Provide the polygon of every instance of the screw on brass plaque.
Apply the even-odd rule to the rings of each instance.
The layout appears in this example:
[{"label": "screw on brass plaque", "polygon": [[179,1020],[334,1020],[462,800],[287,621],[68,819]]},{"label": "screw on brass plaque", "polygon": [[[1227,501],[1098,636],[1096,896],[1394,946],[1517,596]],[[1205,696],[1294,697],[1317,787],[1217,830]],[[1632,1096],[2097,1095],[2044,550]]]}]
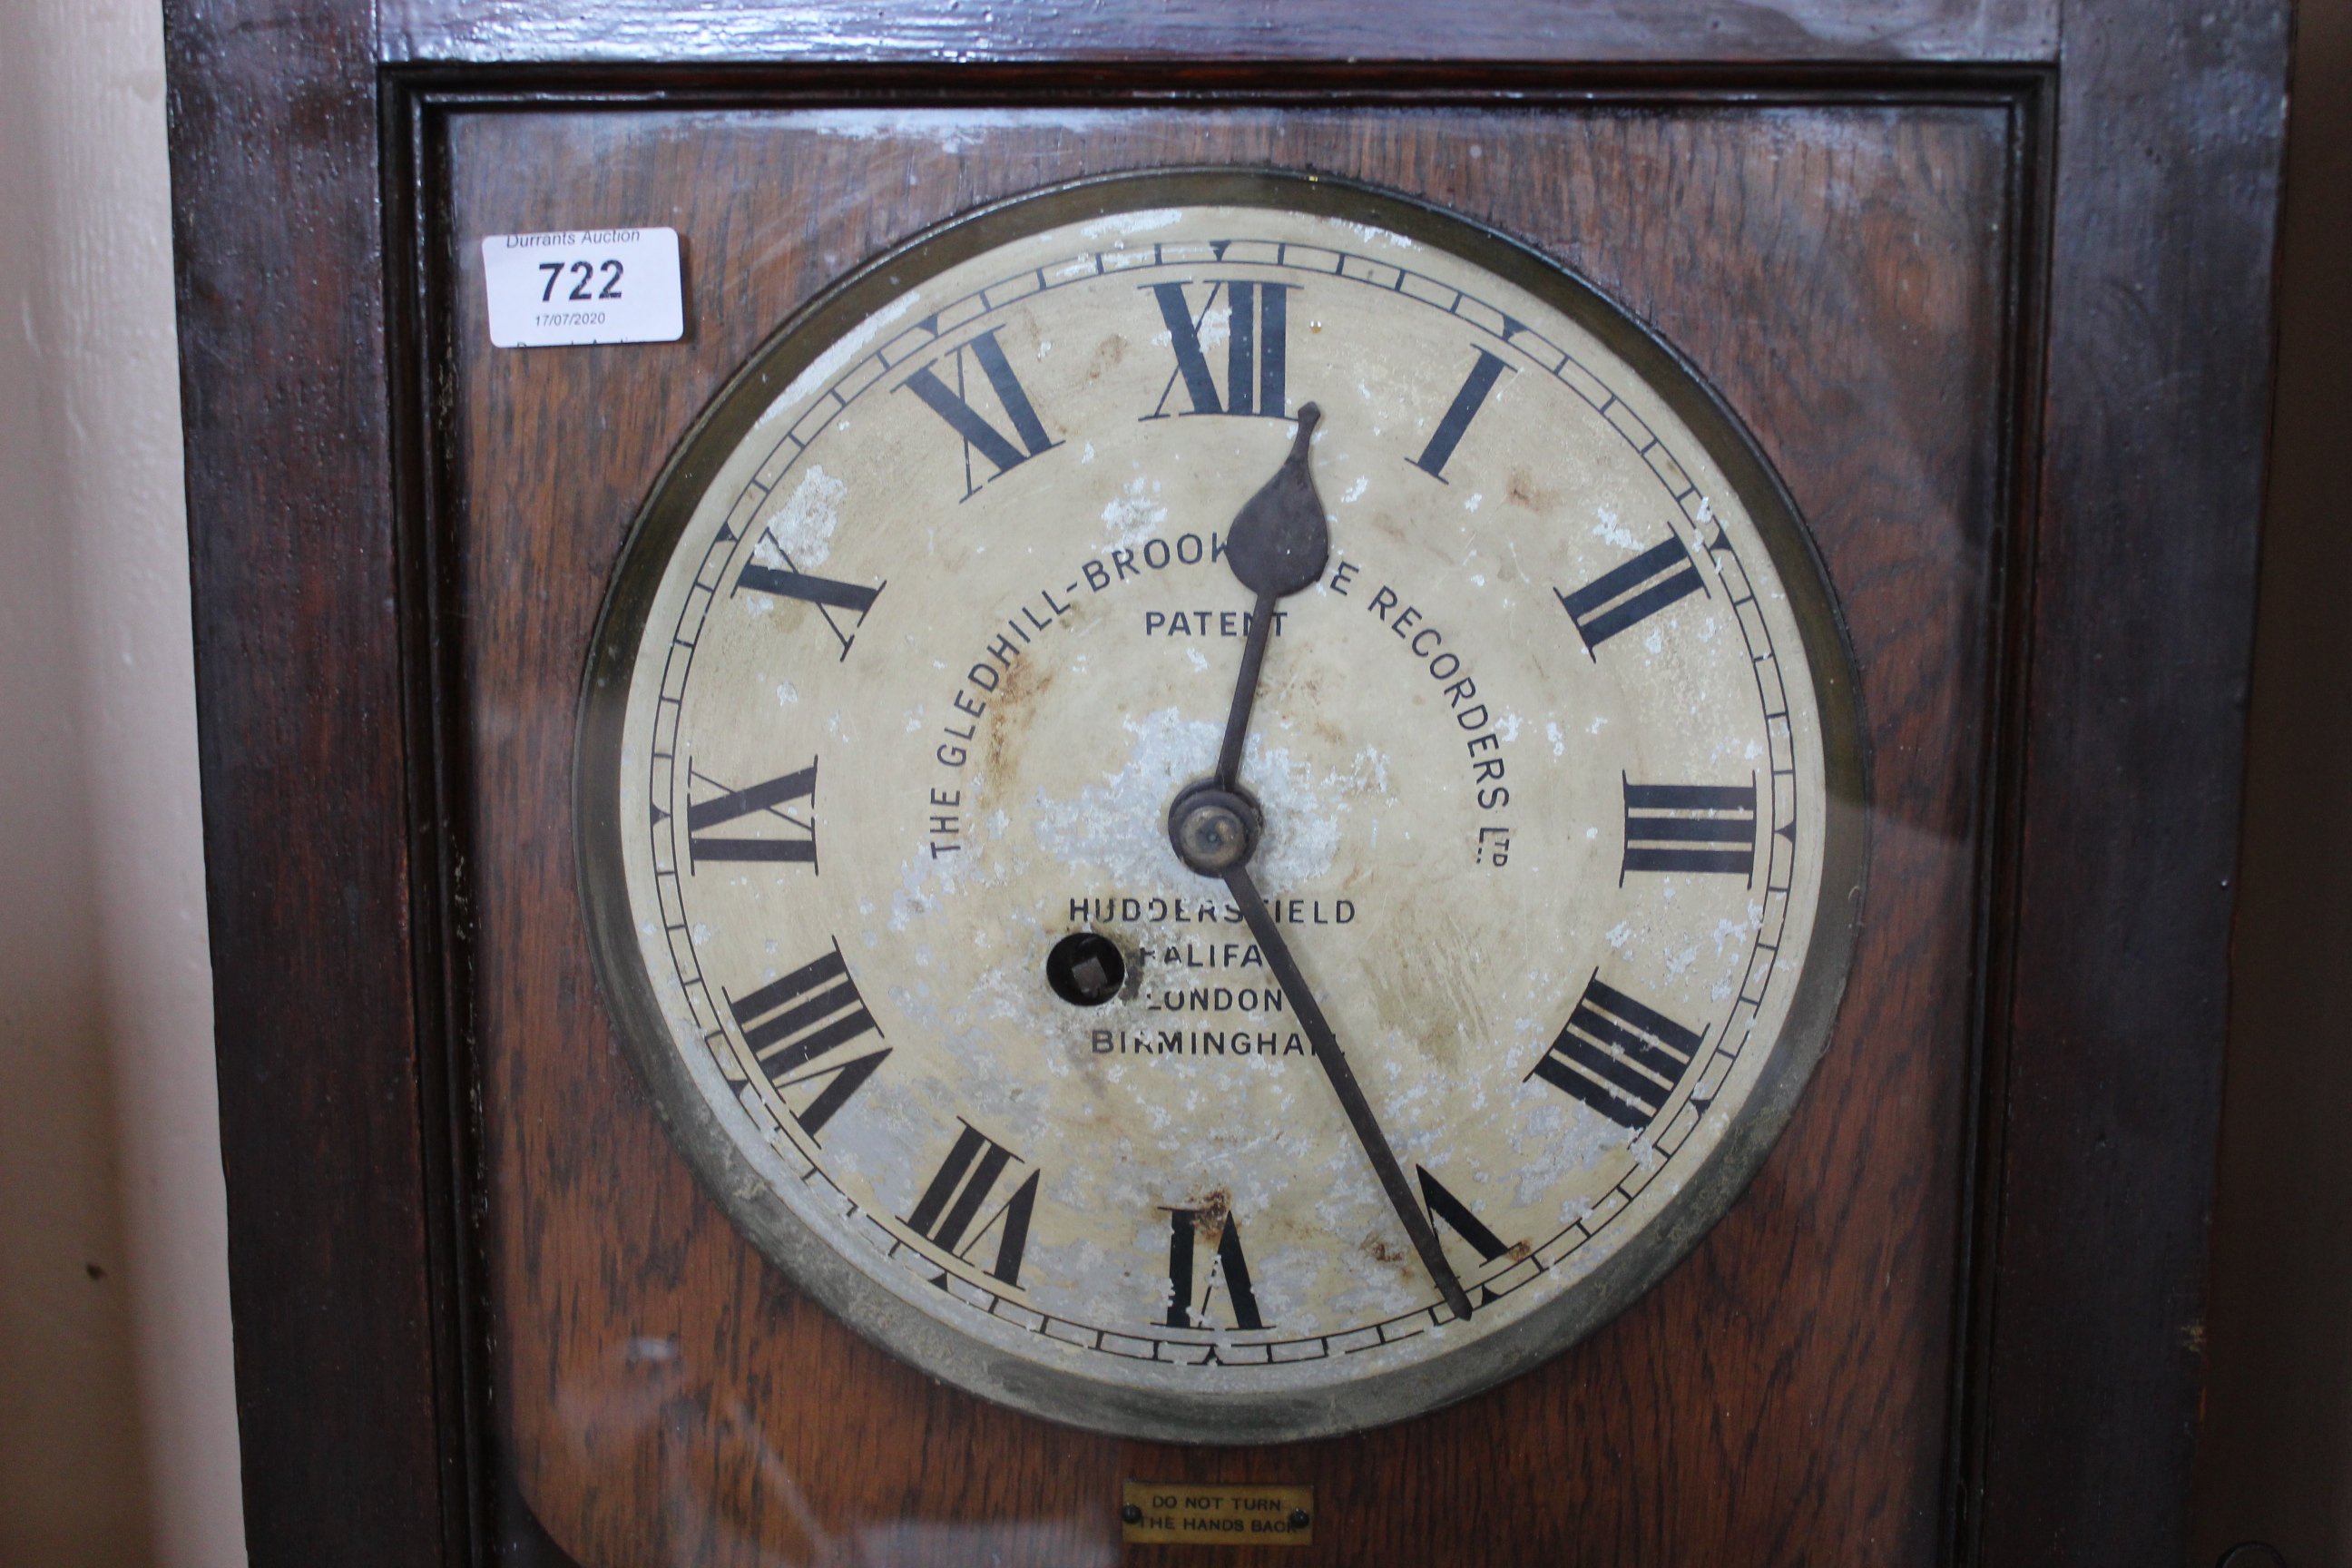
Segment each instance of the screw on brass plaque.
[{"label": "screw on brass plaque", "polygon": [[1311,1545],[1314,1511],[1312,1486],[1143,1481],[1127,1480],[1120,1511],[1123,1541],[1128,1543],[1214,1545]]}]

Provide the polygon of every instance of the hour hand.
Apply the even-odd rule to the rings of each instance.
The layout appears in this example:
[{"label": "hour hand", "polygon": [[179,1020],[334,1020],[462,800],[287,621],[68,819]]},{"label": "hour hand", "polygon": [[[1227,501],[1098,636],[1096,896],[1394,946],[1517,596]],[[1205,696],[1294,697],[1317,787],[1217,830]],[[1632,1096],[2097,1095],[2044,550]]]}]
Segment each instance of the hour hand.
[{"label": "hour hand", "polygon": [[1226,560],[1238,580],[1256,595],[1213,783],[1227,792],[1235,788],[1239,763],[1277,599],[1302,590],[1320,578],[1328,556],[1328,530],[1324,509],[1314,484],[1309,456],[1309,441],[1319,418],[1319,407],[1311,402],[1299,409],[1293,447],[1278,471],[1241,508],[1228,531]]}]

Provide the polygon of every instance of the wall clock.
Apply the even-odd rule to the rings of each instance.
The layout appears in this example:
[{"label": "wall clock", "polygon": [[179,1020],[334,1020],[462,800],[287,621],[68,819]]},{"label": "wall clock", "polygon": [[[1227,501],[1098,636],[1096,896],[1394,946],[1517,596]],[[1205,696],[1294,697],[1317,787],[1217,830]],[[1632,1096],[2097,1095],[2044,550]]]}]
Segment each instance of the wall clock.
[{"label": "wall clock", "polygon": [[1861,743],[1844,647],[1803,526],[1740,426],[1674,353],[1572,275],[1501,237],[1423,204],[1329,178],[1195,169],[1097,179],[988,206],[858,269],[763,347],[684,442],[618,565],[584,692],[578,771],[581,872],[606,998],[674,1135],[740,1227],[841,1318],[929,1372],[1032,1413],[1131,1436],[1198,1442],[1307,1437],[1423,1412],[1532,1365],[1646,1289],[1734,1199],[1777,1133],[1826,1037],[1851,952],[1862,872]]},{"label": "wall clock", "polygon": [[[2183,1541],[2261,438],[2285,8],[2023,0],[1601,9],[1464,0],[1439,28],[1392,0],[1297,0],[1262,14],[1118,4],[760,7],[188,0],[168,6],[194,604],[247,1517],[255,1564],[1115,1562],[1127,1482],[1312,1486],[1311,1563],[2158,1563]],[[686,332],[675,342],[508,351],[485,331],[484,237],[659,224],[679,235]],[[1073,180],[1199,167],[1310,170],[1394,195],[1376,219],[1254,177],[1103,207]],[[1237,686],[1250,696],[1227,806],[1179,858],[1174,797],[1218,771]],[[1790,717],[1785,817],[1761,692],[1727,671],[1768,644]],[[630,693],[670,697],[693,754],[657,782]],[[1033,268],[1158,247],[1148,273],[1041,281]],[[664,621],[695,630],[677,689],[639,674]],[[1360,1118],[1310,1042],[1310,994],[1360,1094]],[[1867,881],[1841,813],[1868,756]],[[1248,929],[1230,852],[1300,976]],[[1782,935],[1753,1009],[1743,981],[1768,917]],[[1792,1093],[1795,1107],[1738,1199],[1715,1214]],[[1653,338],[1497,233],[1576,271]]]}]

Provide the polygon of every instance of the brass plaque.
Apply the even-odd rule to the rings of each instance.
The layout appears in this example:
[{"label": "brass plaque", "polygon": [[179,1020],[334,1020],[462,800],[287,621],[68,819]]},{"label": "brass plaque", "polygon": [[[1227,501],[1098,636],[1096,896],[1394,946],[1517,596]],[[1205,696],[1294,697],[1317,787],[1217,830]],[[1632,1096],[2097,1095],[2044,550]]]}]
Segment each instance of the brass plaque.
[{"label": "brass plaque", "polygon": [[1121,1514],[1124,1542],[1212,1545],[1311,1545],[1314,1511],[1312,1486],[1139,1481],[1126,1481]]}]

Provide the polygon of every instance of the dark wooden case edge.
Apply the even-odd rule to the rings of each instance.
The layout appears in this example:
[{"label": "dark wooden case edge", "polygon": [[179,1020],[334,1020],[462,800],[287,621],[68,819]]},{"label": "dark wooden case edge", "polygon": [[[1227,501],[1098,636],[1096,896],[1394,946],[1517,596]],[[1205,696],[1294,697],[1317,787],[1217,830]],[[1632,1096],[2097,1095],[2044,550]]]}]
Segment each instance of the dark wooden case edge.
[{"label": "dark wooden case edge", "polygon": [[[2085,18],[2108,29],[2095,64],[1880,63],[1288,66],[1170,60],[1083,68],[873,66],[856,72],[735,66],[464,68],[383,64],[352,7],[270,42],[226,23],[246,7],[167,7],[204,763],[248,1529],[255,1563],[530,1561],[488,1454],[465,939],[467,904],[454,654],[431,428],[450,329],[429,265],[440,114],[457,105],[810,101],[1098,102],[1611,100],[2010,100],[2029,231],[2011,243],[2014,363],[2000,743],[1989,860],[1971,1251],[1947,1536],[1954,1561],[2143,1563],[2178,1558],[2197,1389],[2193,1338],[2220,1061],[2253,544],[2268,363],[2267,304],[2281,105],[2213,102],[2227,73],[2212,62],[2095,130],[2082,116],[2150,67],[2106,58],[2232,29],[2221,63],[2283,91],[2284,20],[2272,5],[2177,15]],[[2063,972],[2065,862],[2033,855],[2043,837],[2088,819],[2105,834],[2103,870],[2145,839],[2181,849],[2178,903],[2120,879],[2091,925],[2162,949],[2120,1011],[2108,975]],[[2157,626],[2175,633],[2166,749],[2187,761],[2130,795],[2064,763],[2089,741],[2128,742],[2097,668]],[[2220,412],[2106,395],[2081,348],[2115,312],[2097,289],[2137,265],[2150,291],[2213,302],[2231,334],[2121,325],[2157,381],[2219,387]],[[2157,140],[2183,214],[2221,221],[2223,241],[2174,250],[2101,231],[2132,216],[2097,165]],[[374,353],[294,370],[249,353],[240,384],[212,381],[255,336],[256,303],[318,311],[323,288],[343,345]],[[2042,582],[2127,548],[2156,521],[2160,562],[2116,580],[2102,619],[2049,644]],[[401,841],[258,786],[313,765],[323,750],[366,770],[356,794],[404,801]],[[2098,1152],[2125,1121],[2152,1123],[2163,1154],[2135,1170],[2137,1227],[2113,1228]],[[291,165],[315,182],[282,201],[283,235],[256,234],[251,203]],[[289,973],[285,956],[307,930],[355,973]],[[322,516],[344,528],[297,563],[292,531]],[[330,408],[291,408],[288,383],[325,374]],[[315,436],[257,456],[253,437],[273,428]],[[324,1121],[364,1115],[357,1156]],[[2117,1068],[2145,1063],[2152,1034],[2162,1059],[2119,1090]],[[2133,400],[2144,416],[2136,442],[2113,428]],[[2157,468],[2180,479],[2164,493],[2139,481]],[[2078,1455],[2095,1444],[2106,1462],[2085,1478]]]}]

